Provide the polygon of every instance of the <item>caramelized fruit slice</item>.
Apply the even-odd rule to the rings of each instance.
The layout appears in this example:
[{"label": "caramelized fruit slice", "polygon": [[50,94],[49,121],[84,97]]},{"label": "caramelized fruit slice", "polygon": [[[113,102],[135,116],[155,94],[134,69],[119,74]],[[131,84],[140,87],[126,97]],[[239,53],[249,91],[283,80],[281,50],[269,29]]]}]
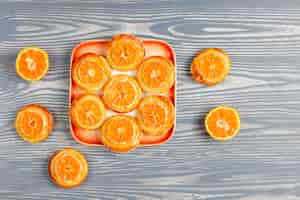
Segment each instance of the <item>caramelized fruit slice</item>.
[{"label": "caramelized fruit slice", "polygon": [[230,58],[223,50],[215,48],[207,48],[209,49],[205,49],[198,54],[193,60],[193,61],[191,65],[191,69],[192,75],[197,82],[203,83],[207,85],[213,85],[223,81],[228,74],[230,70],[231,64],[231,62]]},{"label": "caramelized fruit slice", "polygon": [[38,80],[39,80],[44,77],[48,70],[49,63],[48,56],[47,52],[42,49],[35,47],[28,47],[30,48],[25,48],[19,52],[16,61],[16,71],[19,76],[25,80],[31,81]]},{"label": "caramelized fruit slice", "polygon": [[137,115],[138,123],[141,128],[144,132],[145,134],[152,135],[162,135],[167,133],[172,127],[174,123],[175,117],[175,111],[174,106],[170,100],[169,98],[162,96],[146,96],[140,103],[138,107],[138,113]]},{"label": "caramelized fruit slice", "polygon": [[219,106],[210,111],[207,115],[205,121],[205,126],[208,133],[213,139],[223,141],[228,140],[236,136],[238,133],[240,129],[240,118],[239,114],[234,108],[230,107]]},{"label": "caramelized fruit slice", "polygon": [[129,76],[125,75],[117,75],[112,77],[112,78],[109,82],[104,88],[104,92],[103,97],[104,103],[111,109],[117,112],[129,112],[136,108],[142,97],[142,91],[137,81],[133,78]]},{"label": "caramelized fruit slice", "polygon": [[101,99],[97,95],[91,94],[86,94],[73,101],[72,103],[71,110],[71,119],[73,124],[77,127],[92,130],[100,127],[104,120],[105,112],[105,107]]},{"label": "caramelized fruit slice", "polygon": [[143,89],[144,90],[148,92],[157,92],[159,93],[168,92],[171,87],[173,86],[175,79],[175,68],[171,61],[165,58],[157,56],[152,57],[148,58],[147,59],[143,61],[143,63],[139,66],[137,74],[137,78],[140,84]]},{"label": "caramelized fruit slice", "polygon": [[101,139],[104,145],[112,151],[122,153],[127,152],[136,148],[139,143],[140,137],[141,137],[141,133],[134,117],[123,115],[115,115],[105,121],[102,127],[101,132]]},{"label": "caramelized fruit slice", "polygon": [[108,47],[107,54],[107,58],[112,68],[123,71],[133,70],[137,68],[144,58],[145,54],[145,49],[144,49],[142,41],[135,37],[136,36],[125,34],[121,34],[113,37]]},{"label": "caramelized fruit slice", "polygon": [[111,70],[109,65],[105,58],[101,56],[99,56],[95,54],[86,54],[82,56],[76,61],[75,61],[74,65],[72,68],[72,78],[74,82],[82,88],[89,91],[93,91],[101,89],[106,82],[110,79],[111,74]]},{"label": "caramelized fruit slice", "polygon": [[50,159],[48,165],[48,169],[49,175],[52,181],[57,185],[64,188],[69,188],[73,187],[78,186],[85,180],[88,174],[88,163],[83,154],[76,150],[70,148],[66,148],[56,152]]},{"label": "caramelized fruit slice", "polygon": [[19,111],[18,111],[15,122],[16,131],[19,135],[21,138],[30,143],[37,143],[41,141],[45,140],[52,131],[54,122],[53,123],[53,118],[51,113],[46,108],[39,105],[28,105],[24,107]]}]

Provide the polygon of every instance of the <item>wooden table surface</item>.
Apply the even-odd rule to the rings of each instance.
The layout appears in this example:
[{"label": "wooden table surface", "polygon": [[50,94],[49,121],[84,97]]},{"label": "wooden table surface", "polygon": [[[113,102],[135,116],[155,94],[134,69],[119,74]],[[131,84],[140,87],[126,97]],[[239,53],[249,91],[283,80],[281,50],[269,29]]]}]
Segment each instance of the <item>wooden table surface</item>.
[{"label": "wooden table surface", "polygon": [[[135,0],[89,0],[82,2],[67,0],[59,1],[23,0],[0,2],[0,199],[6,200],[13,199],[71,199],[160,199],[183,200],[187,199],[224,200],[230,199],[249,200],[300,200],[300,7],[300,1],[260,0],[245,1],[237,0],[220,1],[214,0],[141,1]],[[177,57],[177,129],[173,139],[164,145],[148,148],[141,148],[129,154],[123,155],[109,153],[104,148],[87,147],[76,143],[71,137],[68,126],[68,103],[69,57],[72,47],[81,41],[91,39],[107,39],[119,32],[129,32],[144,37],[166,40],[174,47]],[[60,189],[52,184],[47,175],[47,159],[56,150],[68,146],[81,150],[86,155],[90,165],[90,171],[88,179],[81,187],[73,189]],[[46,106],[54,113],[56,123],[55,130],[46,142],[34,145],[23,142],[17,135],[13,126],[16,110],[28,103],[38,103]],[[191,79],[189,68],[192,59],[197,51],[206,47],[219,47],[227,51],[232,57],[232,70],[225,82],[213,87],[208,87],[198,84]],[[235,107],[241,112],[242,128],[239,136],[228,142],[215,142],[204,133],[203,118],[210,109],[221,104]],[[30,84],[16,76],[14,64],[17,52],[24,46],[41,46],[49,52],[51,65],[48,75],[41,81]]]}]

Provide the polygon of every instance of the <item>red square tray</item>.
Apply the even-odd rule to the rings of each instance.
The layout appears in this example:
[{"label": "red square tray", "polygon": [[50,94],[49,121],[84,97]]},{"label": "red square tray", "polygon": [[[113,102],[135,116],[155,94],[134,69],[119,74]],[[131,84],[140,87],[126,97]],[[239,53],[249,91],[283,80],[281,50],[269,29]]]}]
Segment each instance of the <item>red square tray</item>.
[{"label": "red square tray", "polygon": [[[106,56],[106,52],[109,41],[107,40],[91,40],[82,42],[73,48],[70,60],[70,77],[69,100],[69,108],[70,110],[73,99],[82,94],[86,92],[74,84],[72,80],[72,68],[74,61],[82,55],[88,53],[94,53],[98,55]],[[170,89],[169,93],[169,97],[174,104],[176,114],[176,56],[174,51],[171,46],[167,42],[159,40],[149,39],[143,39],[143,44],[145,48],[145,58],[152,56],[162,56],[167,58],[171,60],[175,67],[175,81],[174,86]],[[74,139],[81,144],[91,146],[101,146],[103,145],[99,136],[101,134],[100,130],[94,130],[90,131],[82,129],[79,129],[73,126],[69,116],[69,123],[71,134]],[[140,142],[140,146],[148,146],[159,145],[169,140],[175,132],[176,121],[175,119],[173,128],[166,134],[159,136],[155,136],[143,135]]]}]

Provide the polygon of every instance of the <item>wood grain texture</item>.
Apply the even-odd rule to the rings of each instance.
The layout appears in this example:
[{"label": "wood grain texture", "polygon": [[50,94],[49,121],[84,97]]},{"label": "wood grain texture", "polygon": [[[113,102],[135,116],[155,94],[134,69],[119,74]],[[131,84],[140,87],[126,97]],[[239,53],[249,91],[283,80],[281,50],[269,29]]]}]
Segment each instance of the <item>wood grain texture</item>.
[{"label": "wood grain texture", "polygon": [[[300,1],[259,0],[247,1],[230,0],[226,1],[166,0],[161,1],[115,0],[61,1],[19,0],[0,3],[0,97],[0,199],[122,199],[170,199],[175,200],[192,199],[225,200],[229,199],[250,200],[300,200],[300,122]],[[110,38],[114,33],[129,32],[144,37],[166,40],[174,47],[177,55],[177,130],[172,140],[162,146],[147,148],[141,148],[127,155],[112,154],[101,148],[91,148],[77,144],[70,136],[68,125],[68,84],[69,56],[74,45],[83,40]],[[47,177],[47,159],[56,149],[71,146],[84,152],[90,164],[90,174],[85,184],[78,188],[66,190],[55,187]],[[30,145],[18,138],[13,126],[16,111],[24,104],[37,103],[47,106],[54,114],[56,123],[55,130],[48,140],[40,144]],[[194,55],[201,49],[207,47],[217,47],[225,49],[232,57],[233,64],[231,73],[224,83],[213,87],[201,86],[191,79],[189,66]],[[203,119],[208,110],[220,104],[235,106],[241,112],[242,128],[239,136],[232,140],[224,143],[212,141],[204,132]],[[44,80],[31,84],[25,82],[16,76],[14,67],[15,57],[21,47],[37,45],[46,49],[49,53],[51,65],[49,72]]]}]

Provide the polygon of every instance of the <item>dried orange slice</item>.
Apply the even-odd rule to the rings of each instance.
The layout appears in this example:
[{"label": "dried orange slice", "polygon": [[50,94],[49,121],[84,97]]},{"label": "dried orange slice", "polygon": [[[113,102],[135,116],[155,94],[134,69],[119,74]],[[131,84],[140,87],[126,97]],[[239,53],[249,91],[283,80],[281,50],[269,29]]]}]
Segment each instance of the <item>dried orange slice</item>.
[{"label": "dried orange slice", "polygon": [[88,163],[83,154],[76,150],[69,148],[65,148],[54,153],[54,154],[50,159],[48,165],[48,172],[51,179],[55,184],[61,187],[65,188],[69,188],[73,187],[78,186],[85,180],[88,174]]},{"label": "dried orange slice", "polygon": [[163,57],[158,56],[154,56],[149,58],[143,61],[143,62],[139,67],[137,73],[137,78],[140,84],[143,89],[144,90],[148,92],[156,92],[160,93],[167,92],[173,86],[175,79],[175,68],[171,61]]},{"label": "dried orange slice", "polygon": [[117,112],[129,112],[136,108],[142,97],[142,91],[137,81],[132,77],[125,75],[115,75],[117,76],[113,76],[111,80],[105,85],[103,95],[103,100],[105,104],[108,107],[113,110]]},{"label": "dried orange slice", "polygon": [[19,135],[21,138],[30,143],[37,143],[41,141],[45,140],[52,131],[54,122],[53,121],[53,117],[51,113],[46,108],[39,105],[28,105],[24,107],[19,111],[18,111],[15,122],[16,131]]},{"label": "dried orange slice", "polygon": [[102,127],[101,132],[101,139],[104,145],[112,151],[122,153],[127,152],[136,148],[139,143],[140,137],[141,137],[141,133],[134,117],[123,115],[115,115],[105,121]]},{"label": "dried orange slice", "polygon": [[17,57],[16,60],[16,71],[19,76],[25,80],[31,81],[38,80],[39,80],[44,77],[48,70],[49,63],[48,56],[47,52],[42,49],[35,47],[30,47],[24,49],[19,52]]},{"label": "dried orange slice", "polygon": [[175,117],[175,111],[174,106],[170,100],[169,98],[162,96],[146,96],[140,103],[138,107],[138,112],[137,117],[138,123],[141,128],[144,132],[145,134],[152,135],[162,135],[168,132],[172,127],[174,123]]},{"label": "dried orange slice", "polygon": [[73,124],[77,127],[92,130],[100,127],[104,120],[105,112],[105,107],[101,99],[97,95],[93,94],[86,94],[73,101],[71,108],[71,119]]},{"label": "dried orange slice", "polygon": [[93,91],[101,89],[106,82],[110,79],[111,74],[111,70],[109,65],[105,58],[101,56],[99,56],[95,54],[86,54],[82,56],[74,63],[74,65],[72,69],[72,77],[74,82],[79,86],[84,89],[89,91]]},{"label": "dried orange slice", "polygon": [[218,83],[223,81],[228,74],[230,70],[231,66],[231,62],[230,58],[223,50],[216,48],[207,48],[209,49],[205,49],[198,54],[193,60],[191,66],[191,71],[193,76],[195,80],[201,83],[203,83],[207,85],[214,85]]},{"label": "dried orange slice", "polygon": [[141,63],[144,58],[145,54],[145,49],[144,49],[142,41],[135,37],[136,36],[125,34],[121,34],[113,37],[108,47],[107,54],[107,58],[112,68],[123,71],[133,70],[137,68],[137,66]]},{"label": "dried orange slice", "polygon": [[240,129],[240,118],[239,114],[235,109],[231,107],[219,106],[210,111],[207,115],[205,121],[205,126],[208,133],[213,139],[223,141],[228,140],[236,136],[238,133]]}]

